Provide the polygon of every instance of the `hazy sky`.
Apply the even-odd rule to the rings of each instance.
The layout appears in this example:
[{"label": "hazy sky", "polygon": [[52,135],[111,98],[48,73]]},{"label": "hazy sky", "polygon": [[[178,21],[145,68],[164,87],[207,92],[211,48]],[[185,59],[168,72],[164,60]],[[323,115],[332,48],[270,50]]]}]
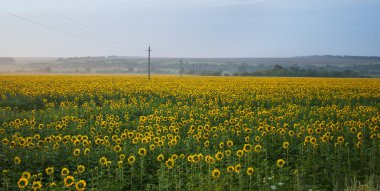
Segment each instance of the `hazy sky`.
[{"label": "hazy sky", "polygon": [[63,0],[0,0],[0,56],[105,56],[109,55],[130,56],[145,56],[148,43],[153,47],[152,57],[282,57],[331,54],[336,55],[347,55],[380,56],[380,0],[374,0]]}]

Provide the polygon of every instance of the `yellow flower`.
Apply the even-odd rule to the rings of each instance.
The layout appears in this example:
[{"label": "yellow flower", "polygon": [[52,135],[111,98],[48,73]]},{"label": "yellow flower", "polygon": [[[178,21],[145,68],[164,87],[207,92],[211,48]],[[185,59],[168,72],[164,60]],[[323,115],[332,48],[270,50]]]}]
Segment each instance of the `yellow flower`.
[{"label": "yellow flower", "polygon": [[74,156],[79,156],[80,154],[80,149],[77,148],[76,150],[75,148],[73,152]]},{"label": "yellow flower", "polygon": [[147,151],[146,150],[145,148],[141,148],[138,150],[138,154],[141,156],[145,156]]},{"label": "yellow flower", "polygon": [[165,164],[168,169],[172,169],[174,167],[175,163],[173,159],[170,159],[166,161]]},{"label": "yellow flower", "polygon": [[253,174],[254,170],[252,167],[248,167],[250,168],[247,168],[247,174],[250,176]]},{"label": "yellow flower", "polygon": [[45,170],[47,175],[51,175],[54,174],[54,167],[47,167]]},{"label": "yellow flower", "polygon": [[122,160],[124,160],[126,158],[125,154],[121,154],[120,156],[119,154],[119,159]]},{"label": "yellow flower", "polygon": [[84,172],[85,172],[85,166],[81,165],[78,165],[77,168],[77,172],[80,174]]},{"label": "yellow flower", "polygon": [[131,166],[135,161],[135,157],[134,156],[130,156],[128,159],[128,162]]},{"label": "yellow flower", "polygon": [[215,168],[212,172],[212,177],[214,178],[218,178],[219,177],[221,173],[220,174],[220,170],[216,169]]},{"label": "yellow flower", "polygon": [[223,157],[225,155],[223,153],[219,151],[219,153],[218,151],[215,155],[216,160],[220,161]]},{"label": "yellow flower", "polygon": [[227,145],[229,148],[233,146],[233,141],[229,140],[228,142],[227,140]]},{"label": "yellow flower", "polygon": [[228,166],[227,168],[227,172],[234,172],[235,168],[234,166]]},{"label": "yellow flower", "polygon": [[164,158],[163,154],[161,154],[157,156],[157,161],[161,161],[160,162],[165,159]]},{"label": "yellow flower", "polygon": [[18,156],[14,158],[14,163],[17,165],[21,163],[21,161],[20,156],[19,158]]},{"label": "yellow flower", "polygon": [[64,184],[66,187],[70,187],[74,184],[75,180],[73,176],[66,176],[64,179]]},{"label": "yellow flower", "polygon": [[55,182],[51,182],[47,184],[48,187],[52,187],[56,186],[56,183]]},{"label": "yellow flower", "polygon": [[28,179],[23,177],[21,177],[18,182],[18,186],[21,190],[22,189],[28,186]]},{"label": "yellow flower", "polygon": [[236,153],[236,155],[240,158],[244,155],[244,151],[242,150],[238,150]]},{"label": "yellow flower", "polygon": [[2,176],[3,174],[4,176],[8,174],[10,172],[7,170],[3,170],[2,172]]},{"label": "yellow flower", "polygon": [[99,160],[100,164],[105,165],[107,164],[107,158],[103,156],[103,158],[102,156]]},{"label": "yellow flower", "polygon": [[239,173],[241,169],[241,164],[236,164],[238,165],[235,165],[234,169],[236,173]]},{"label": "yellow flower", "polygon": [[70,172],[68,168],[63,168],[61,171],[61,175],[63,176],[67,176],[69,173]]},{"label": "yellow flower", "polygon": [[26,171],[22,173],[21,177],[24,178],[29,179],[31,175],[28,171]]},{"label": "yellow flower", "polygon": [[36,181],[32,183],[32,189],[35,190],[42,188],[42,183],[40,181]]},{"label": "yellow flower", "polygon": [[84,151],[84,154],[87,155],[90,151],[89,147],[88,149],[87,147]]},{"label": "yellow flower", "polygon": [[208,155],[205,157],[205,161],[209,164],[213,164],[215,161],[213,157],[209,155]]},{"label": "yellow flower", "polygon": [[344,137],[343,136],[339,136],[337,139],[337,140],[339,143],[343,143],[344,141]]},{"label": "yellow flower", "polygon": [[262,146],[260,145],[255,145],[254,150],[256,152],[261,152]]},{"label": "yellow flower", "polygon": [[115,145],[117,146],[114,146],[113,150],[118,153],[119,152],[121,151],[121,146],[119,145]]},{"label": "yellow flower", "polygon": [[232,153],[231,150],[226,150],[225,153],[227,157],[231,156]]},{"label": "yellow flower", "polygon": [[248,152],[247,153],[251,151],[252,147],[250,144],[245,144],[243,148],[244,152]]},{"label": "yellow flower", "polygon": [[357,133],[357,139],[360,140],[364,137],[363,136],[362,132],[358,132],[360,133]]},{"label": "yellow flower", "polygon": [[78,181],[75,185],[75,187],[77,191],[82,191],[86,189],[86,181],[85,180],[82,180]]},{"label": "yellow flower", "polygon": [[278,159],[276,163],[278,167],[282,168],[284,166],[285,162],[286,161],[282,159]]},{"label": "yellow flower", "polygon": [[281,146],[285,149],[288,149],[289,143],[290,142],[285,141],[287,142],[283,142],[283,146]]},{"label": "yellow flower", "polygon": [[255,139],[255,141],[259,142],[261,139],[261,137],[260,136],[256,136]]},{"label": "yellow flower", "polygon": [[311,136],[310,141],[313,145],[314,144],[316,143],[316,138],[312,137]]}]

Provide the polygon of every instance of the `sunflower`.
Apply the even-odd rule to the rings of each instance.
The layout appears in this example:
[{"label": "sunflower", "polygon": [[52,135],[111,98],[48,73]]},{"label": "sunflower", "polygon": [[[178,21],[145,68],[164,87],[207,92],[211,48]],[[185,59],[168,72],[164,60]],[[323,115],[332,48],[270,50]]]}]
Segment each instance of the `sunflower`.
[{"label": "sunflower", "polygon": [[364,137],[363,136],[362,132],[358,132],[360,133],[357,133],[357,139],[360,140]]},{"label": "sunflower", "polygon": [[233,166],[228,166],[227,168],[227,172],[233,172],[235,169],[235,167]]},{"label": "sunflower", "polygon": [[250,176],[253,174],[254,170],[252,167],[248,167],[250,168],[247,168],[247,174]]},{"label": "sunflower", "polygon": [[3,174],[4,176],[8,174],[10,172],[7,170],[3,170],[2,172],[2,176]]},{"label": "sunflower", "polygon": [[236,155],[240,158],[244,155],[244,151],[239,149],[236,153]]},{"label": "sunflower", "polygon": [[322,142],[327,142],[329,138],[328,137],[327,135],[323,135],[322,138]]},{"label": "sunflower", "polygon": [[281,146],[285,149],[288,149],[289,145],[289,142],[285,141],[287,142],[283,142],[283,146]]},{"label": "sunflower", "polygon": [[205,161],[209,164],[214,164],[215,162],[214,158],[212,156],[208,155],[205,157]]},{"label": "sunflower", "polygon": [[21,177],[18,182],[18,187],[21,189],[26,188],[28,185],[28,179],[23,177]]},{"label": "sunflower", "polygon": [[227,157],[231,156],[232,153],[231,150],[226,150],[225,153]]},{"label": "sunflower", "polygon": [[48,175],[52,175],[54,172],[54,167],[47,167],[45,170],[46,174]]},{"label": "sunflower", "polygon": [[107,158],[103,156],[103,158],[102,156],[99,160],[100,164],[105,165],[106,165],[107,161]]},{"label": "sunflower", "polygon": [[244,144],[244,147],[243,148],[244,152],[248,152],[247,153],[251,151],[252,147],[250,144]]},{"label": "sunflower", "polygon": [[75,187],[77,191],[82,191],[86,189],[86,181],[85,180],[82,180],[78,181],[75,185]]},{"label": "sunflower", "polygon": [[19,158],[18,156],[14,158],[14,163],[17,165],[21,163],[21,161],[20,156]]},{"label": "sunflower", "polygon": [[88,149],[87,147],[84,151],[84,154],[87,155],[90,151],[89,147]]},{"label": "sunflower", "polygon": [[124,160],[126,158],[125,154],[121,154],[120,156],[119,154],[119,159],[122,160]]},{"label": "sunflower", "polygon": [[119,145],[117,145],[113,147],[113,150],[118,153],[119,152],[121,151],[121,146]]},{"label": "sunflower", "polygon": [[163,154],[161,154],[157,156],[157,161],[161,161],[160,162],[165,159],[164,158]]},{"label": "sunflower", "polygon": [[135,157],[134,156],[130,156],[128,159],[128,162],[131,166],[135,161]]},{"label": "sunflower", "polygon": [[241,164],[237,164],[236,166],[235,164],[234,171],[237,173],[239,173],[241,168]]},{"label": "sunflower", "polygon": [[212,177],[214,178],[218,178],[219,177],[221,173],[220,174],[220,170],[216,169],[215,168],[212,172]]},{"label": "sunflower", "polygon": [[227,140],[227,145],[229,148],[233,146],[233,141],[229,140],[228,142]]},{"label": "sunflower", "polygon": [[220,161],[224,156],[224,154],[223,153],[219,151],[219,153],[218,151],[215,155],[216,160]]},{"label": "sunflower", "polygon": [[176,162],[172,159],[170,159],[166,161],[165,164],[166,165],[168,169],[172,169],[174,167],[175,163]]},{"label": "sunflower", "polygon": [[66,187],[70,187],[74,184],[75,180],[73,176],[66,176],[64,179],[64,184]]},{"label": "sunflower", "polygon": [[80,149],[77,148],[76,150],[75,148],[73,152],[74,156],[79,156],[80,154]]},{"label": "sunflower", "polygon": [[63,168],[61,171],[61,175],[63,176],[67,176],[69,173],[70,172],[68,168]]},{"label": "sunflower", "polygon": [[29,172],[26,171],[22,173],[21,177],[27,179],[29,179],[31,175]]},{"label": "sunflower", "polygon": [[146,150],[145,148],[141,148],[138,150],[138,154],[141,156],[145,156],[147,151]]},{"label": "sunflower", "polygon": [[282,159],[278,159],[276,163],[278,167],[282,168],[284,166],[285,162],[286,161]]},{"label": "sunflower", "polygon": [[220,142],[219,144],[219,148],[222,149],[224,148],[224,142]]},{"label": "sunflower", "polygon": [[210,143],[208,140],[204,142],[204,146],[205,148],[209,147]]},{"label": "sunflower", "polygon": [[344,137],[343,136],[339,136],[337,139],[337,140],[339,143],[343,143],[344,141]]},{"label": "sunflower", "polygon": [[47,184],[48,187],[52,187],[56,186],[56,183],[55,182],[51,182]]},{"label": "sunflower", "polygon": [[80,174],[84,172],[85,172],[85,166],[81,165],[78,165],[77,168],[77,172]]},{"label": "sunflower", "polygon": [[260,136],[256,136],[255,139],[255,141],[259,142],[261,139],[261,137]]},{"label": "sunflower", "polygon": [[32,184],[32,189],[35,190],[42,188],[42,183],[39,181],[34,181]]},{"label": "sunflower", "polygon": [[261,152],[262,146],[260,145],[255,145],[254,150],[256,152]]},{"label": "sunflower", "polygon": [[[193,155],[189,155],[188,157],[187,155],[187,161],[191,163],[196,162],[194,160],[194,156]],[[196,155],[195,154],[195,156],[196,156]]]}]

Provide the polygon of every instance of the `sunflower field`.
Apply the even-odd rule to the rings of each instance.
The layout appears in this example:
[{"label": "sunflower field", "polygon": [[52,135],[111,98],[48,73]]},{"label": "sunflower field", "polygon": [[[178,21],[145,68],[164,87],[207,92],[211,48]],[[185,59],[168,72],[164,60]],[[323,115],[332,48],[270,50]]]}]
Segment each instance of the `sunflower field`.
[{"label": "sunflower field", "polygon": [[0,190],[10,191],[15,190],[343,190],[355,180],[362,182],[373,176],[377,181],[380,176],[380,79],[291,78],[219,77],[197,77],[155,76],[149,81],[145,76],[101,75],[0,75]]}]

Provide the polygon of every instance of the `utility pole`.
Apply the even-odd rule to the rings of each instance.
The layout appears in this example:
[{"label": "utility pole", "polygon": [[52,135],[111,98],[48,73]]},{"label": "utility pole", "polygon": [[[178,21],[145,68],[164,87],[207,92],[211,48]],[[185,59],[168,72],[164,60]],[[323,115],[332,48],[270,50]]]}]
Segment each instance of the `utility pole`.
[{"label": "utility pole", "polygon": [[180,77],[182,77],[183,67],[183,62],[181,58],[180,60]]},{"label": "utility pole", "polygon": [[195,64],[191,65],[193,66],[193,76],[195,76]]},{"label": "utility pole", "polygon": [[150,52],[152,51],[150,47],[150,44],[147,51],[148,51],[148,78],[150,81]]}]

